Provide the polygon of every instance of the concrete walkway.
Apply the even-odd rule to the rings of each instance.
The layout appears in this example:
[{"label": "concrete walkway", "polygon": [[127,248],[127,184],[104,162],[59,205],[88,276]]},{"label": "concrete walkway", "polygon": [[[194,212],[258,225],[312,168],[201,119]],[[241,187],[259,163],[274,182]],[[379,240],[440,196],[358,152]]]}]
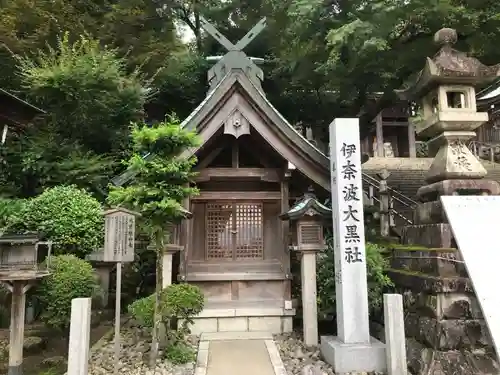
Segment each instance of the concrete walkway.
[{"label": "concrete walkway", "polygon": [[202,334],[199,345],[195,375],[287,375],[279,354],[278,350],[271,334],[264,332],[245,332],[239,333],[230,332],[226,333],[220,333]]}]

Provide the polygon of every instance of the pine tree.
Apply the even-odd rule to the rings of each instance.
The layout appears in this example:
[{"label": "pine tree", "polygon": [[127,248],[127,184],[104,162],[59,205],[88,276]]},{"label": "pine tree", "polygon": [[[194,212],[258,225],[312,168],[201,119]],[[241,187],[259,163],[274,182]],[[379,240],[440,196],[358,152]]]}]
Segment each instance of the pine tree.
[{"label": "pine tree", "polygon": [[176,119],[171,118],[166,121],[155,125],[151,127],[145,124],[136,124],[132,125],[133,154],[127,163],[129,170],[134,173],[134,178],[128,186],[111,187],[107,202],[113,205],[120,205],[134,210],[140,213],[156,251],[156,277],[155,314],[150,361],[150,366],[154,368],[158,352],[161,317],[159,300],[162,288],[162,262],[165,240],[167,235],[166,225],[182,219],[186,212],[181,203],[186,198],[197,193],[197,189],[189,186],[193,176],[192,168],[196,162],[196,157],[183,158],[179,156],[184,150],[197,145],[198,140],[195,133],[184,130],[180,127]]}]

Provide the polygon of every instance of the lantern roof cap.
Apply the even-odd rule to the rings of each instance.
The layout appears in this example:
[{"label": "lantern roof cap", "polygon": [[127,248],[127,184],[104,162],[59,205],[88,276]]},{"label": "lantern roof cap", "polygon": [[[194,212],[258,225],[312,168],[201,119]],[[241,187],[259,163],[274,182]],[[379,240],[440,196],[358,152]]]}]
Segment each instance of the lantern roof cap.
[{"label": "lantern roof cap", "polygon": [[32,243],[34,244],[44,239],[44,234],[37,232],[15,233],[4,233],[0,232],[0,244],[5,243],[12,243],[21,244]]},{"label": "lantern roof cap", "polygon": [[457,30],[450,28],[442,28],[434,34],[434,41],[440,48],[433,58],[427,57],[425,66],[417,75],[416,79],[410,84],[396,92],[401,99],[408,100],[414,100],[424,95],[439,85],[450,84],[475,86],[493,81],[500,76],[500,64],[489,66],[484,64],[474,57],[468,56],[468,54],[457,50],[452,47],[458,40]]},{"label": "lantern roof cap", "polygon": [[331,218],[332,213],[331,209],[319,202],[314,193],[314,192],[311,186],[308,190],[303,197],[290,208],[290,210],[280,215],[280,219],[285,220],[297,220],[305,216],[312,216],[316,215],[320,216],[324,218]]},{"label": "lantern roof cap", "polygon": [[105,216],[110,215],[116,213],[123,213],[136,216],[141,216],[141,214],[135,211],[130,210],[122,207],[115,207],[104,211],[103,214]]}]

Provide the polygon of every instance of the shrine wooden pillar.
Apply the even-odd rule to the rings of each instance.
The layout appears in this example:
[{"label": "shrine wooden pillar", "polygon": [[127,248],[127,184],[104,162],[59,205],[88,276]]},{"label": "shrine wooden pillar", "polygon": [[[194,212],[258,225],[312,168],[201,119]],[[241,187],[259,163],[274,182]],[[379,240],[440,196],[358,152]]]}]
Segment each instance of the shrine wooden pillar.
[{"label": "shrine wooden pillar", "polygon": [[[289,202],[290,198],[289,184],[292,172],[296,167],[292,163],[288,162],[283,174],[281,182],[281,212],[287,212],[290,208]],[[283,264],[286,275],[291,276],[290,253],[289,249],[290,241],[290,225],[288,221],[282,221],[282,241],[284,254],[283,259]],[[286,281],[285,295],[284,296],[285,301],[291,300],[291,282]]]}]

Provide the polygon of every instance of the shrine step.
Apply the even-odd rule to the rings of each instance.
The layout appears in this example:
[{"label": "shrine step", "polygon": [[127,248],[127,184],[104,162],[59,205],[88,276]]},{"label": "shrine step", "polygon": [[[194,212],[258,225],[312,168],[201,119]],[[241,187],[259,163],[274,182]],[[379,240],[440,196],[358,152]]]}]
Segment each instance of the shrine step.
[{"label": "shrine step", "polygon": [[268,300],[270,301],[246,301],[208,302],[201,314],[194,318],[194,322],[190,327],[193,334],[211,333],[220,332],[269,332],[276,334],[288,332],[292,332],[292,319],[295,314],[295,309],[284,310],[283,302]]}]

